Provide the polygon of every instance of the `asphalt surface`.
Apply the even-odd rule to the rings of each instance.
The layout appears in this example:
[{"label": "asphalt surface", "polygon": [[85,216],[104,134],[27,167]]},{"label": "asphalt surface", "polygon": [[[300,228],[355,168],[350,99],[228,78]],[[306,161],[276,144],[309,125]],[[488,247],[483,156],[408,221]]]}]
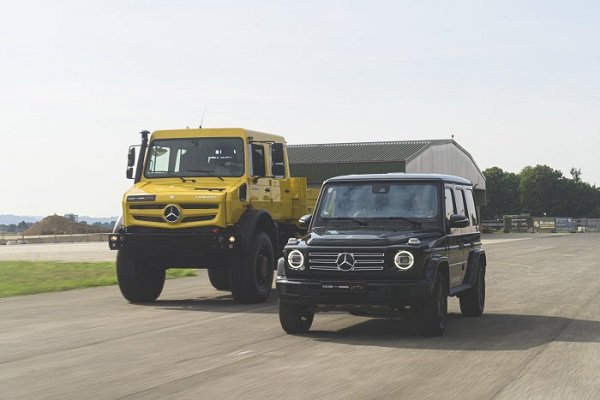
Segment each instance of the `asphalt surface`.
[{"label": "asphalt surface", "polygon": [[446,334],[439,338],[419,338],[411,321],[361,318],[339,313],[317,314],[310,334],[299,336],[284,335],[279,325],[275,297],[263,305],[238,305],[225,293],[212,290],[203,271],[199,277],[169,280],[159,302],[145,305],[130,305],[122,299],[116,286],[0,299],[0,399],[121,399],[268,399],[376,399],[600,399],[600,234],[576,234],[557,237],[539,236],[525,240],[496,235],[486,243],[488,260],[486,313],[480,318],[461,318],[456,299],[450,299],[450,316]]}]

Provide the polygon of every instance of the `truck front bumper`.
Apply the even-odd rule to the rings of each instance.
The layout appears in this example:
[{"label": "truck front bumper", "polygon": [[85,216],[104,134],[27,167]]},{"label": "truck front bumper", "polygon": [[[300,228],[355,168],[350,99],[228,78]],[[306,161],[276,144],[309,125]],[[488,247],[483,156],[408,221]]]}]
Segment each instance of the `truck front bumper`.
[{"label": "truck front bumper", "polygon": [[179,254],[194,250],[203,252],[212,250],[225,251],[237,250],[241,248],[241,235],[234,231],[217,227],[207,227],[206,229],[190,231],[168,230],[144,231],[125,231],[112,233],[108,237],[108,242],[110,250],[117,250],[128,248],[142,250],[149,252],[157,251],[163,254],[167,251],[174,252]]}]

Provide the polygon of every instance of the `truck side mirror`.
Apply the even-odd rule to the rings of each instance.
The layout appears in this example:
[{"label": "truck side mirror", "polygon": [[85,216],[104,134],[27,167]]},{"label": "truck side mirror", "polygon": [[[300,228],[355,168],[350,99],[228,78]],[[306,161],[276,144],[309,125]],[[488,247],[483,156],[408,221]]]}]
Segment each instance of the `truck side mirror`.
[{"label": "truck side mirror", "polygon": [[284,162],[284,151],[283,144],[281,143],[273,143],[271,147],[271,156],[272,164],[283,164]]},{"label": "truck side mirror", "polygon": [[310,223],[311,219],[312,221],[312,216],[310,213],[299,218],[299,223],[300,227],[307,228]]},{"label": "truck side mirror", "polygon": [[458,214],[453,214],[450,216],[449,223],[451,228],[463,228],[469,226],[469,220],[467,216]]},{"label": "truck side mirror", "polygon": [[271,168],[272,172],[272,176],[276,177],[280,176],[284,176],[285,172],[285,168],[283,164],[273,164]]},{"label": "truck side mirror", "polygon": [[131,146],[129,149],[127,160],[127,166],[126,175],[127,179],[133,179],[135,160],[135,156],[136,154],[135,147]]},{"label": "truck side mirror", "polygon": [[133,167],[135,163],[135,154],[136,156],[135,146],[134,148],[133,146],[129,148],[128,157],[128,161],[127,166],[129,167]]}]

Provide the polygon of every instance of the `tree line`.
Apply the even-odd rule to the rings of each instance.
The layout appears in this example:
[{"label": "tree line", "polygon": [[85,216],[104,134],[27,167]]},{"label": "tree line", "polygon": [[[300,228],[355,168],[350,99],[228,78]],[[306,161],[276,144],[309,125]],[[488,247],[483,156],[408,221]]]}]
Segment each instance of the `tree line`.
[{"label": "tree line", "polygon": [[535,216],[569,217],[580,218],[600,218],[600,188],[585,182],[581,180],[581,170],[576,168],[570,170],[571,178],[565,177],[562,172],[545,165],[536,165],[535,167],[527,166],[518,173],[507,172],[498,167],[492,167],[483,171],[486,181],[486,191],[487,205],[481,207],[481,215],[483,220],[501,219],[503,215],[528,214]]}]

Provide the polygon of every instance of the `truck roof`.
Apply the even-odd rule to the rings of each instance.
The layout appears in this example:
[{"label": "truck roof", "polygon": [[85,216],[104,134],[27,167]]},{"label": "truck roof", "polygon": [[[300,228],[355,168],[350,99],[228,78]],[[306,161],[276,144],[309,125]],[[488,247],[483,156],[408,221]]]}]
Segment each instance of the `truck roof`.
[{"label": "truck roof", "polygon": [[397,181],[440,181],[459,184],[472,186],[472,183],[468,180],[464,178],[452,175],[438,174],[414,173],[410,173],[392,172],[394,173],[378,174],[361,174],[337,176],[326,180],[325,183],[332,182],[364,181],[378,180]]},{"label": "truck roof", "polygon": [[277,135],[240,128],[198,128],[194,129],[184,129],[162,130],[157,130],[152,133],[152,139],[188,138],[193,137],[242,137],[251,138],[257,141],[271,141],[285,143],[284,137]]}]

